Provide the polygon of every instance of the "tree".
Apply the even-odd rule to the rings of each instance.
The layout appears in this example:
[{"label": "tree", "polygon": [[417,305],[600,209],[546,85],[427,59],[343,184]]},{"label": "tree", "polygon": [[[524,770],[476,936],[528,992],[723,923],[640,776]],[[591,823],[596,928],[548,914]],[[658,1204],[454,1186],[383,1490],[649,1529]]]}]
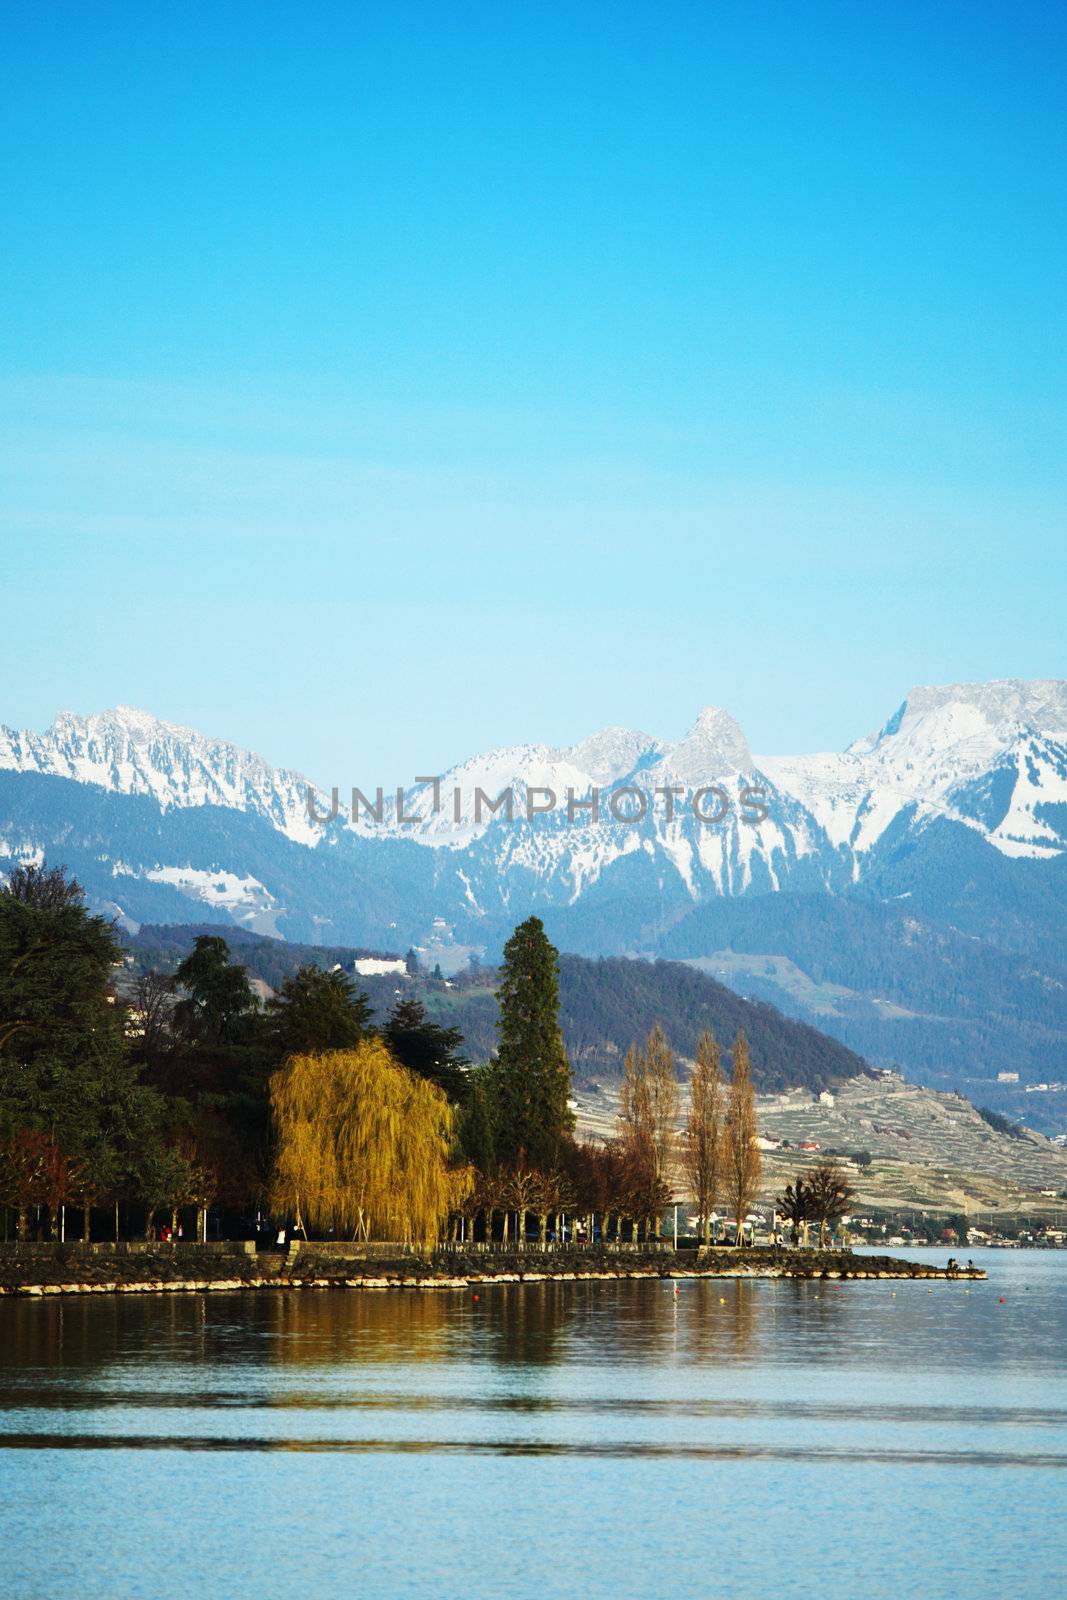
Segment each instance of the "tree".
[{"label": "tree", "polygon": [[652,1146],[657,1177],[669,1186],[678,1142],[677,1125],[680,1095],[675,1060],[664,1029],[658,1024],[653,1027],[644,1048],[649,1088]]},{"label": "tree", "polygon": [[72,878],[68,880],[63,865],[49,870],[42,865],[29,864],[18,866],[9,874],[4,892],[16,902],[40,911],[55,911],[81,904],[83,897],[81,886]]},{"label": "tree", "polygon": [[112,925],[86,911],[76,884],[66,882],[61,871],[18,870],[0,894],[0,1132],[35,1129],[53,1142],[78,1175],[81,1203],[89,1208],[98,1193],[114,1187],[145,1130],[159,1113],[159,1096],[138,1082],[138,1069],[130,1062],[123,1026],[123,1011],[111,989],[112,973],[122,954]]},{"label": "tree", "polygon": [[696,1204],[703,1242],[707,1246],[710,1242],[711,1215],[715,1208],[724,1166],[723,1092],[721,1080],[719,1047],[712,1034],[705,1030],[697,1041],[695,1066],[690,1085],[689,1107],[685,1132],[684,1161]]},{"label": "tree", "polygon": [[230,962],[228,945],[222,937],[205,935],[197,937],[193,950],[179,966],[175,975],[177,984],[187,992],[174,1008],[175,1020],[190,1040],[207,1045],[229,1045],[247,1042],[258,1007],[244,966]]},{"label": "tree", "polygon": [[536,1209],[543,1185],[542,1173],[527,1165],[522,1158],[508,1170],[505,1177],[502,1197],[505,1204],[516,1212],[516,1245],[519,1250],[525,1249],[527,1213],[532,1209]]},{"label": "tree", "polygon": [[577,1192],[568,1173],[560,1169],[539,1174],[539,1180],[535,1190],[535,1207],[538,1218],[540,1244],[543,1249],[547,1242],[548,1220],[551,1215],[557,1219],[557,1241],[563,1243],[558,1222],[561,1214],[572,1210],[577,1203]]},{"label": "tree", "polygon": [[172,1016],[174,1005],[174,979],[155,970],[140,975],[135,985],[133,1000],[126,1010],[125,1021],[125,1033],[131,1048],[148,1067],[157,1069],[174,1047],[174,1038],[172,1030]]},{"label": "tree", "polygon": [[496,1108],[495,1064],[472,1068],[467,1077],[467,1098],[458,1115],[456,1140],[459,1157],[476,1168],[483,1174],[491,1174],[496,1168],[495,1130]]},{"label": "tree", "polygon": [[85,1054],[97,1054],[101,1047],[121,1046],[110,989],[111,973],[122,955],[113,928],[101,918],[88,915],[74,882],[63,893],[53,874],[42,875],[35,869],[16,869],[8,885],[0,888],[0,1053],[14,1075],[4,1088],[17,1090],[16,1076],[28,1089],[37,1061],[72,1061]]},{"label": "tree", "polygon": [[624,1062],[624,1077],[620,1108],[620,1129],[632,1182],[635,1175],[640,1172],[644,1192],[650,1196],[662,1189],[665,1197],[661,1205],[647,1215],[657,1235],[660,1231],[663,1208],[670,1203],[672,1159],[676,1148],[679,1091],[673,1054],[663,1030],[658,1024],[650,1033],[644,1048],[631,1045]]},{"label": "tree", "polygon": [[782,1195],[778,1196],[775,1203],[779,1214],[791,1224],[792,1242],[795,1247],[802,1241],[806,1243],[806,1231],[808,1222],[813,1219],[811,1196],[803,1174],[798,1174],[792,1184],[787,1185]]},{"label": "tree", "polygon": [[303,965],[292,975],[284,978],[277,993],[267,1001],[268,1024],[271,1040],[280,1055],[355,1048],[369,1030],[371,1012],[366,994],[357,992],[353,981],[340,969],[328,971],[313,965]]},{"label": "tree", "polygon": [[828,1229],[837,1221],[848,1213],[855,1195],[855,1191],[840,1168],[831,1162],[824,1162],[810,1169],[807,1186],[812,1219],[819,1223],[819,1248],[825,1248]]},{"label": "tree", "polygon": [[561,1146],[573,1128],[573,1117],[569,1109],[570,1067],[559,1026],[558,953],[546,937],[541,920],[533,916],[517,927],[505,946],[501,979],[497,994],[500,1009],[497,1078],[500,1093],[496,1151],[503,1160],[514,1163],[522,1155],[534,1166],[553,1167],[559,1158]]},{"label": "tree", "polygon": [[398,1001],[387,1020],[383,1036],[394,1058],[409,1070],[437,1085],[453,1103],[462,1104],[468,1097],[467,1060],[459,1051],[463,1037],[458,1029],[443,1027],[428,1017],[422,1004],[416,999],[409,998]]},{"label": "tree", "polygon": [[746,1218],[758,1195],[761,1172],[761,1159],[758,1145],[754,1098],[747,1041],[743,1030],[738,1032],[732,1054],[732,1079],[728,1095],[726,1132],[727,1154],[727,1190],[736,1221],[736,1244],[743,1244],[743,1231]]},{"label": "tree", "polygon": [[27,1211],[32,1204],[47,1207],[49,1215],[49,1237],[54,1239],[56,1231],[56,1210],[66,1199],[75,1176],[70,1162],[52,1136],[37,1128],[22,1128],[9,1135],[0,1146],[0,1197],[17,1210],[17,1239],[24,1240],[27,1233]]},{"label": "tree", "polygon": [[148,1140],[138,1153],[133,1169],[133,1181],[135,1192],[141,1197],[146,1209],[144,1237],[150,1240],[155,1214],[160,1210],[171,1211],[193,1199],[197,1184],[188,1159],[177,1149],[163,1142],[160,1137]]},{"label": "tree", "polygon": [[620,1217],[629,1217],[632,1222],[632,1237],[636,1240],[642,1220],[646,1241],[654,1233],[658,1234],[663,1211],[671,1201],[672,1193],[666,1181],[658,1175],[650,1146],[646,1143],[623,1146],[621,1153],[619,1187]]},{"label": "tree", "polygon": [[270,1079],[270,1094],[277,1144],[271,1199],[274,1210],[295,1216],[297,1228],[333,1228],[367,1238],[371,1233],[426,1245],[436,1239],[456,1202],[457,1186],[448,1164],[454,1133],[454,1113],[442,1091],[397,1064],[381,1040],[369,1037],[352,1050],[292,1056]]}]

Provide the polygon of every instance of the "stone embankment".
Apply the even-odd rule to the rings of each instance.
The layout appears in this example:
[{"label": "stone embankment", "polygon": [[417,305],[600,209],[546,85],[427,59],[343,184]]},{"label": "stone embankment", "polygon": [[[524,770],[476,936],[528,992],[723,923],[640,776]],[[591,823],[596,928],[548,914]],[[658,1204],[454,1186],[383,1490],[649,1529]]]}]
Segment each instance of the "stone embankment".
[{"label": "stone embankment", "polygon": [[256,1252],[249,1246],[159,1246],[132,1251],[79,1246],[0,1246],[0,1295],[43,1296],[51,1295],[316,1288],[361,1289],[457,1289],[497,1283],[639,1279],[755,1278],[928,1280],[983,1279],[982,1269],[955,1268],[848,1252],[755,1248],[690,1251],[583,1248],[542,1253],[537,1247],[521,1252],[447,1251],[426,1256],[376,1245],[371,1255],[354,1246],[329,1245],[319,1249],[313,1241],[288,1254]]}]

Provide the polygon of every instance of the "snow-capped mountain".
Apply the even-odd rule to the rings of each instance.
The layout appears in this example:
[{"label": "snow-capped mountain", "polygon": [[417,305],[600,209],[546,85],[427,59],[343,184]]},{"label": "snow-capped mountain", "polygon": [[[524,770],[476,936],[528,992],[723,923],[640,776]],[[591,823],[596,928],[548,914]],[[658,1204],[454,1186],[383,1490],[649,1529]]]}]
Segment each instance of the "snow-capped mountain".
[{"label": "snow-capped mountain", "polygon": [[676,744],[625,728],[607,728],[568,748],[518,744],[464,760],[431,783],[407,788],[398,814],[396,792],[335,793],[228,744],[124,706],[86,718],[62,713],[44,735],[0,728],[0,864],[40,856],[68,861],[97,903],[133,921],[227,917],[267,931],[362,944],[415,942],[438,916],[469,944],[493,949],[500,931],[528,912],[571,914],[587,948],[656,950],[662,933],[694,907],[719,898],[778,892],[841,894],[900,869],[901,851],[967,856],[966,841],[987,850],[991,883],[997,859],[1054,866],[1067,855],[1067,683],[1013,681],[915,689],[880,731],[839,753],[797,757],[753,756],[741,728],[726,711],[709,705]]},{"label": "snow-capped mountain", "polygon": [[843,754],[763,759],[761,766],[775,782],[810,811],[831,841],[863,858],[902,813],[912,812],[917,826],[940,817],[972,827],[1005,856],[1059,857],[1067,847],[1064,807],[1067,803],[1067,682],[1005,680],[986,684],[915,688],[879,733],[857,741]]},{"label": "snow-capped mountain", "polygon": [[[882,729],[837,754],[753,756],[742,730],[725,709],[705,707],[683,739],[672,743],[637,730],[609,727],[570,747],[518,744],[463,760],[432,782],[406,787],[400,812],[395,787],[354,796],[315,784],[310,816],[307,780],[231,745],[125,707],[86,718],[62,714],[43,735],[0,728],[0,874],[27,859],[65,864],[80,880],[92,905],[126,924],[225,922],[304,942],[422,952],[429,966],[462,967],[471,951],[491,961],[518,920],[536,912],[560,948],[587,955],[636,954],[693,961],[750,997],[768,999],[884,1065],[902,1064],[920,1083],[956,1088],[1057,1130],[1067,1119],[1053,1103],[1067,1060],[1067,683],[1012,681],[914,689]],[[997,1085],[999,1069],[1021,1073],[1017,1090]],[[1033,1092],[1051,1082],[1047,1104]]]},{"label": "snow-capped mountain", "polygon": [[221,806],[261,815],[290,838],[309,843],[316,837],[306,806],[307,779],[295,772],[273,769],[257,755],[126,705],[85,717],[61,712],[46,733],[18,732],[0,724],[0,770],[56,776],[121,794],[151,796],[164,811],[172,807]]}]

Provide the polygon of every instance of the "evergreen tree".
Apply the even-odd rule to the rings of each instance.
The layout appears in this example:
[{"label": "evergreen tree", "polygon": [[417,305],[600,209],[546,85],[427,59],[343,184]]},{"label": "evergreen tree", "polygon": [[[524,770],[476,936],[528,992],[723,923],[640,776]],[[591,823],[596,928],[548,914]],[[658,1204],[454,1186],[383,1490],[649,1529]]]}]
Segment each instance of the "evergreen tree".
[{"label": "evergreen tree", "polygon": [[112,926],[87,911],[76,883],[66,881],[61,871],[17,870],[0,894],[0,1132],[22,1144],[29,1129],[47,1135],[60,1154],[51,1167],[77,1177],[78,1200],[87,1208],[117,1190],[144,1135],[160,1115],[160,1097],[138,1083],[138,1071],[129,1059],[111,978],[122,953]]},{"label": "evergreen tree", "polygon": [[493,1064],[472,1069],[467,1078],[467,1099],[461,1110],[457,1128],[457,1147],[460,1158],[488,1176],[496,1167],[496,1134],[495,1127],[497,1107],[496,1086],[496,1068]]},{"label": "evergreen tree", "polygon": [[336,1049],[348,1049],[357,1045],[369,1030],[371,1011],[366,995],[356,991],[353,981],[341,970],[327,971],[313,965],[304,965],[293,975],[284,979],[277,994],[266,1002],[271,1039],[280,1055]]},{"label": "evergreen tree", "polygon": [[174,1008],[175,1020],[191,1040],[207,1045],[243,1044],[250,1038],[258,1006],[244,966],[231,962],[229,949],[223,937],[198,936],[193,950],[177,969],[175,982],[188,993]]},{"label": "evergreen tree", "polygon": [[500,1010],[497,1067],[499,1102],[496,1153],[504,1162],[514,1162],[523,1154],[530,1165],[547,1169],[557,1164],[561,1146],[573,1128],[573,1117],[569,1109],[570,1067],[559,1026],[558,953],[547,939],[541,920],[533,916],[518,926],[506,945],[497,996]]},{"label": "evergreen tree", "polygon": [[458,1052],[463,1038],[458,1029],[444,1027],[431,1020],[419,1000],[403,999],[395,1005],[387,1021],[383,1035],[391,1053],[404,1067],[441,1088],[453,1103],[462,1104],[468,1097],[467,1059]]},{"label": "evergreen tree", "polygon": [[807,1245],[807,1225],[813,1218],[813,1202],[803,1173],[798,1173],[792,1184],[786,1185],[784,1192],[776,1198],[775,1206],[782,1219],[790,1224],[792,1245],[796,1246],[802,1242]]}]

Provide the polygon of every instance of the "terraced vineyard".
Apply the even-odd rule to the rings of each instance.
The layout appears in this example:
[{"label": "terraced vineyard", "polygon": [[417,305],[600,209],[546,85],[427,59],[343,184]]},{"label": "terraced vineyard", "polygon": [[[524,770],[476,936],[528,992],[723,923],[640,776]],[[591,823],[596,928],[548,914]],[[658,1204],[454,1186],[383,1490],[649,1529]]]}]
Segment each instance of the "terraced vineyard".
[{"label": "terraced vineyard", "polygon": [[[830,1103],[800,1089],[758,1100],[759,1131],[770,1139],[785,1139],[793,1148],[764,1151],[764,1198],[771,1199],[797,1170],[825,1158],[827,1152],[870,1154],[870,1165],[855,1165],[849,1175],[858,1192],[857,1207],[914,1208],[935,1212],[965,1212],[976,1219],[986,1213],[1067,1218],[1067,1152],[1029,1129],[1010,1134],[991,1127],[970,1102],[952,1094],[939,1094],[910,1084],[896,1075],[855,1079],[843,1084]],[[579,1131],[585,1136],[610,1136],[618,1109],[618,1082],[603,1080],[577,1094]]]}]

